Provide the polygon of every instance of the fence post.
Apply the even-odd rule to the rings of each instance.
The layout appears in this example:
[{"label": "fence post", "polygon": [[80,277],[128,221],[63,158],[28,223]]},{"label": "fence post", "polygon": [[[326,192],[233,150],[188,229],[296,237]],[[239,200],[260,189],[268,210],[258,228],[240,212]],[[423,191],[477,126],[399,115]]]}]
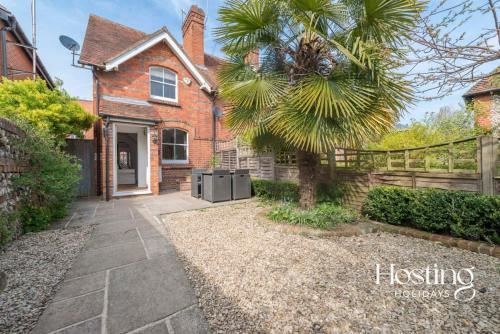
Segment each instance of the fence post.
[{"label": "fence post", "polygon": [[450,142],[448,148],[448,172],[451,173],[453,172],[454,167],[453,144],[454,143]]},{"label": "fence post", "polygon": [[409,155],[409,150],[405,150],[404,155],[404,169],[405,171],[409,170],[410,166]]},{"label": "fence post", "polygon": [[387,171],[393,170],[392,169],[391,154],[391,152],[389,151],[387,151]]},{"label": "fence post", "polygon": [[334,150],[328,153],[327,154],[329,167],[330,177],[330,181],[332,181],[335,179],[336,163],[336,149],[332,149]]},{"label": "fence post", "polygon": [[424,152],[424,171],[426,171],[426,172],[430,170],[430,162],[431,162],[429,154],[429,147],[426,147],[425,151]]},{"label": "fence post", "polygon": [[494,179],[496,172],[496,164],[498,145],[498,141],[496,138],[488,136],[480,136],[479,139],[480,158],[481,184],[481,193],[489,195],[495,195],[495,184]]}]

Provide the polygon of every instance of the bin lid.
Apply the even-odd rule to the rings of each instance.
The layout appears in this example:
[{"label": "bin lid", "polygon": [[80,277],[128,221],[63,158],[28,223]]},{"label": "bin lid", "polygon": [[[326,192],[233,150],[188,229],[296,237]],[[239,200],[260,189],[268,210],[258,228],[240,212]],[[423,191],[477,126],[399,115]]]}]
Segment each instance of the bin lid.
[{"label": "bin lid", "polygon": [[207,171],[206,169],[193,168],[192,170],[192,174],[201,174]]},{"label": "bin lid", "polygon": [[211,174],[216,175],[230,175],[230,170],[224,169],[214,169]]},{"label": "bin lid", "polygon": [[234,174],[249,174],[249,169],[236,169],[234,172]]}]

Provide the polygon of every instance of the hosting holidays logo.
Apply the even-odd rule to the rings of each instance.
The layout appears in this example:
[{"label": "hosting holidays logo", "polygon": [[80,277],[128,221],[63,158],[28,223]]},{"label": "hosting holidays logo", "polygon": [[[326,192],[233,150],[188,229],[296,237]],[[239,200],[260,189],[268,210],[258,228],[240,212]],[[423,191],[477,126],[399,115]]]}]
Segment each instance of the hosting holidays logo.
[{"label": "hosting holidays logo", "polygon": [[397,268],[395,264],[390,264],[388,268],[383,268],[380,264],[376,264],[376,284],[379,285],[383,282],[388,282],[390,285],[395,287],[394,293],[395,297],[402,298],[446,298],[451,296],[455,299],[461,301],[470,301],[475,297],[476,291],[474,288],[474,267],[457,269],[441,268],[436,264],[422,268],[416,268],[412,269],[406,268]]}]

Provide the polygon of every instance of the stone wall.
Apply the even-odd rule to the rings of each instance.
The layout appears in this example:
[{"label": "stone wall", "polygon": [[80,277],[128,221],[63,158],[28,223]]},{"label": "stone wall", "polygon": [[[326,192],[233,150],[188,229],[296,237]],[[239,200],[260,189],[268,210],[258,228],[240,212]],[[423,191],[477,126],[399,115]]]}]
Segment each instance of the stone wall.
[{"label": "stone wall", "polygon": [[9,212],[15,210],[19,199],[19,195],[13,187],[12,182],[13,177],[20,174],[27,167],[26,162],[22,161],[20,153],[16,148],[14,144],[14,139],[23,136],[23,132],[10,122],[4,119],[0,118],[0,208],[1,212]]}]

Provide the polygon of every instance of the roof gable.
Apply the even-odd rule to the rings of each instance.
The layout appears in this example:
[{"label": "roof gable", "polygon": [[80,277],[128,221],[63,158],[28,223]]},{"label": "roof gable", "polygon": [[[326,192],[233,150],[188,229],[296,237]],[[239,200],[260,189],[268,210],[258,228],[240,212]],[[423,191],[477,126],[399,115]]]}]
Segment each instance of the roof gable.
[{"label": "roof gable", "polygon": [[161,42],[165,42],[188,70],[204,90],[210,93],[215,89],[215,68],[219,65],[218,60],[220,59],[205,54],[205,66],[195,65],[175,39],[165,26],[154,33],[148,34],[139,31],[94,15],[90,16],[79,62],[83,64],[88,64],[100,67],[107,71],[113,70],[117,68],[123,63],[155,45]]}]

